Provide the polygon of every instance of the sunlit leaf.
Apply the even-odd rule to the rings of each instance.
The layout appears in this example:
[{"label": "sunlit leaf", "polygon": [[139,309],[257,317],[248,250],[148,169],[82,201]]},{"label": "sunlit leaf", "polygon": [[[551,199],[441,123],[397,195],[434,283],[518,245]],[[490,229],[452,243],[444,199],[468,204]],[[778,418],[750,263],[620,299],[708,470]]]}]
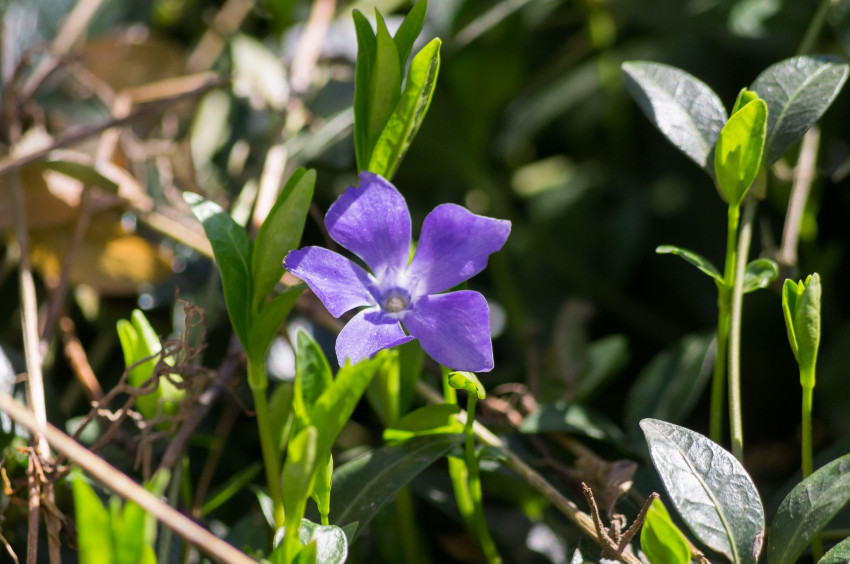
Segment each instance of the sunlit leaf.
[{"label": "sunlit leaf", "polygon": [[383,434],[384,441],[388,442],[408,440],[416,436],[463,433],[464,425],[457,420],[456,416],[460,411],[460,407],[456,404],[436,404],[422,407],[405,415],[392,427],[385,430]]},{"label": "sunlit leaf", "polygon": [[739,205],[755,180],[762,163],[767,131],[767,105],[763,100],[757,99],[748,103],[732,115],[721,131],[716,145],[714,165],[717,184],[721,194],[730,205]]},{"label": "sunlit leaf", "polygon": [[646,438],[652,460],[677,511],[696,537],[707,546],[724,555],[735,563],[755,563],[762,549],[765,531],[764,512],[757,489],[744,468],[732,454],[702,435],[683,427],[655,419],[643,419],[640,424]]},{"label": "sunlit leaf", "polygon": [[474,373],[461,371],[453,371],[448,376],[448,384],[453,388],[458,389],[462,389],[477,396],[477,398],[483,400],[486,396],[486,391],[483,385]]},{"label": "sunlit leaf", "polygon": [[641,529],[640,540],[641,549],[647,557],[649,562],[671,564],[689,564],[691,557],[690,549],[685,537],[672,521],[662,502],[656,498],[651,505]]},{"label": "sunlit leaf", "polygon": [[743,288],[743,293],[748,293],[766,287],[779,276],[779,268],[774,260],[763,258],[752,260],[747,266],[744,273]]},{"label": "sunlit leaf", "polygon": [[653,124],[678,148],[709,174],[713,176],[713,150],[720,132],[727,120],[726,112],[720,100],[711,88],[701,81],[686,72],[674,67],[657,63],[641,61],[630,61],[622,65],[626,86],[629,92]]},{"label": "sunlit leaf", "polygon": [[673,254],[679,256],[683,259],[699,269],[699,270],[713,278],[719,284],[724,284],[724,279],[717,269],[709,260],[690,250],[671,245],[663,245],[656,248],[656,253],[661,254]]}]

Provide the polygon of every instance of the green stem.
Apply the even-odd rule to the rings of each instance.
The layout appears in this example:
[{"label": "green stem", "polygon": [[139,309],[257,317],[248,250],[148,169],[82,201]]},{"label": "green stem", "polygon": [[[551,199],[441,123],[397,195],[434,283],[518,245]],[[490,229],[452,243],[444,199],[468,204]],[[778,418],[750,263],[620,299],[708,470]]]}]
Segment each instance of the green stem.
[{"label": "green stem", "polygon": [[810,52],[826,21],[833,0],[822,0],[809,25],[798,49],[797,55],[804,55]]},{"label": "green stem", "polygon": [[251,385],[255,408],[259,436],[269,492],[273,503],[273,513],[276,530],[284,524],[284,509],[281,485],[281,472],[279,454],[272,436],[271,422],[266,395],[267,379],[264,363],[248,360],[248,380]]},{"label": "green stem", "polygon": [[[812,405],[813,387],[803,386],[802,405],[802,476],[803,480],[813,473],[812,425]],[[823,553],[822,539],[820,535],[816,535],[812,537],[811,546],[813,561],[815,562],[819,561]],[[813,374],[810,381],[814,381]],[[801,373],[801,380],[803,376]]]},{"label": "green stem", "polygon": [[729,388],[729,403],[731,442],[732,452],[739,461],[743,462],[743,436],[740,365],[743,288],[744,275],[748,259],[757,204],[755,198],[747,198],[745,205],[738,241],[735,265],[733,271],[733,275],[729,285],[731,289],[731,312],[729,332],[729,364],[728,368]]},{"label": "green stem", "polygon": [[727,222],[727,242],[724,273],[724,283],[718,290],[718,321],[716,337],[716,353],[713,371],[710,410],[710,438],[717,443],[723,443],[723,425],[725,398],[726,363],[728,348],[728,340],[731,318],[731,291],[737,252],[737,237],[740,209],[737,205],[728,207]]},{"label": "green stem", "polygon": [[465,425],[465,454],[468,473],[467,479],[468,488],[473,504],[473,511],[474,533],[483,551],[488,564],[501,564],[502,560],[488,529],[483,509],[482,494],[480,481],[479,466],[475,451],[474,417],[477,399],[475,393],[468,393],[467,418]]}]

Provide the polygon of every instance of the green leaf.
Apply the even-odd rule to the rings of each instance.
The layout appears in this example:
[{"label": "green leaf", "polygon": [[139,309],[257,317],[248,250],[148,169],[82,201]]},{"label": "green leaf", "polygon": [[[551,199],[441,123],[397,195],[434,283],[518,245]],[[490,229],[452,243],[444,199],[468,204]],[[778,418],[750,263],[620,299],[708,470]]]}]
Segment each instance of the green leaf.
[{"label": "green leaf", "polygon": [[240,492],[258,476],[264,467],[259,461],[254,463],[238,471],[232,475],[221,485],[213,492],[208,495],[206,500],[200,508],[200,516],[204,517],[228,501],[235,495]]},{"label": "green leaf", "polygon": [[540,405],[538,409],[527,416],[519,426],[518,430],[523,433],[541,433],[558,432],[584,435],[598,440],[617,441],[622,440],[623,435],[619,428],[602,414],[591,409],[575,403],[560,400],[554,403]]},{"label": "green leaf", "polygon": [[715,150],[715,174],[719,190],[725,201],[731,205],[739,205],[756,178],[762,162],[767,132],[767,105],[763,100],[757,99],[750,102],[731,116],[721,131]]},{"label": "green leaf", "polygon": [[430,105],[437,80],[440,63],[440,39],[433,39],[412,60],[403,94],[393,112],[389,117],[375,143],[368,165],[368,170],[389,179],[393,177],[400,163],[422,123]]},{"label": "green leaf", "polygon": [[769,564],[790,564],[795,562],[808,544],[850,500],[850,454],[841,457],[825,465],[797,485],[783,500],[774,517],[768,535],[767,555]]},{"label": "green leaf", "polygon": [[315,426],[307,425],[288,444],[286,460],[282,471],[283,501],[286,518],[284,523],[288,527],[300,523],[305,511],[307,499],[309,498],[315,474],[316,463],[320,452],[317,446],[319,431]]},{"label": "green leaf", "polygon": [[724,555],[736,564],[757,562],[764,541],[765,523],[763,506],[755,486],[744,468],[732,454],[702,435],[686,428],[654,419],[643,419],[640,424],[646,438],[653,463],[676,509],[696,537],[708,547]]},{"label": "green leaf", "polygon": [[471,394],[475,394],[480,401],[486,398],[486,391],[483,385],[474,373],[461,371],[453,371],[448,376],[448,385],[455,389],[462,389]]},{"label": "green leaf", "polygon": [[255,315],[263,308],[266,299],[284,274],[283,259],[289,251],[297,247],[300,241],[313,195],[316,177],[316,171],[300,168],[292,173],[258,232],[251,257],[251,268],[253,283],[253,311]]},{"label": "green leaf", "polygon": [[656,248],[656,253],[661,254],[672,254],[680,257],[714,279],[718,284],[723,285],[724,281],[723,277],[712,263],[707,259],[692,251],[671,245],[663,245]]},{"label": "green leaf", "polygon": [[744,273],[743,288],[743,293],[749,293],[766,287],[779,276],[779,268],[776,262],[770,259],[760,258],[752,261],[747,265]]},{"label": "green leaf", "polygon": [[380,358],[370,358],[353,365],[348,363],[339,370],[333,383],[326,389],[322,393],[308,411],[310,421],[319,429],[319,436],[317,446],[317,453],[329,452],[331,447],[337,436],[349,419],[353,411],[376,372],[380,364]]},{"label": "green leaf", "polygon": [[354,113],[354,133],[355,151],[358,171],[366,170],[370,156],[371,148],[369,141],[369,129],[368,125],[370,90],[371,78],[377,51],[377,43],[375,34],[368,20],[360,11],[354,10],[352,14],[357,37],[358,49],[355,72]]},{"label": "green leaf", "polygon": [[75,470],[72,482],[77,531],[78,556],[80,564],[97,564],[114,561],[114,555],[112,541],[112,531],[110,515],[91,486],[87,482],[82,472]]},{"label": "green leaf", "polygon": [[[367,109],[367,138],[368,155],[363,162],[370,162],[372,152],[381,134],[400,98],[403,70],[396,45],[386,27],[383,17],[376,11],[377,26],[376,37],[376,52],[370,76]],[[355,112],[355,120],[358,118]]]},{"label": "green leaf", "polygon": [[300,420],[306,423],[311,421],[309,412],[318,399],[333,383],[332,373],[328,362],[318,343],[306,332],[299,329],[296,336],[296,374],[293,401],[293,408],[296,415]]},{"label": "green leaf", "polygon": [[714,334],[688,335],[659,353],[641,370],[627,395],[624,411],[624,426],[630,434],[636,429],[641,419],[648,417],[674,422],[681,422],[687,417],[701,396],[710,378],[715,353],[714,348]]},{"label": "green leaf", "polygon": [[758,94],[754,91],[743,88],[739,93],[732,110],[731,114],[733,115],[747,104],[752,101],[758,99]]},{"label": "green leaf", "polygon": [[[127,501],[124,506],[122,519],[112,521],[113,535],[115,542],[115,564],[138,564],[143,559],[146,552],[146,547],[153,547],[156,540],[156,519],[144,511],[139,505],[132,501]],[[171,475],[169,469],[163,469],[155,474],[145,485],[145,489],[158,497],[162,496],[168,485]]]},{"label": "green leaf", "polygon": [[460,413],[460,407],[456,404],[437,404],[424,406],[405,415],[391,428],[386,429],[383,434],[383,439],[387,442],[408,440],[416,436],[420,436],[440,434],[455,434],[464,432],[464,425],[457,420],[456,415]]},{"label": "green leaf", "polygon": [[655,499],[650,506],[641,530],[640,541],[641,548],[649,562],[669,564],[688,564],[691,559],[691,553],[685,536],[672,521],[661,500]]},{"label": "green leaf", "polygon": [[247,354],[258,364],[264,361],[268,349],[283,322],[306,286],[299,284],[287,288],[270,301],[265,303],[261,306],[258,314],[252,321],[249,330],[249,344],[246,348]]},{"label": "green leaf", "polygon": [[417,38],[421,32],[424,25],[427,9],[427,0],[419,0],[408,13],[396,32],[394,38],[402,65],[405,65]]},{"label": "green leaf", "polygon": [[344,530],[334,525],[324,526],[312,522],[303,518],[299,531],[300,542],[305,546],[315,542],[315,563],[320,564],[341,564],[346,561],[348,554],[348,543]]},{"label": "green leaf", "polygon": [[[380,508],[392,500],[399,489],[408,483],[432,463],[443,456],[462,441],[462,435],[437,435],[416,438],[398,444],[388,445],[360,456],[337,468],[335,472],[331,501],[331,519],[333,523],[340,525],[359,522],[358,531],[362,530],[371,520]],[[351,538],[352,543],[356,535]]]},{"label": "green leaf", "polygon": [[768,132],[765,149],[765,165],[772,164],[805,134],[832,104],[847,79],[849,66],[842,58],[828,56],[802,56],[784,60],[769,67],[758,76],[750,87],[768,104]]},{"label": "green leaf", "polygon": [[818,564],[845,564],[850,561],[850,538],[846,538],[834,546],[818,561]]},{"label": "green leaf", "polygon": [[289,433],[294,417],[293,405],[294,387],[294,383],[285,381],[277,384],[269,399],[270,424],[272,436],[280,452],[284,452],[283,449],[289,437]]},{"label": "green leaf", "polygon": [[324,458],[325,459],[318,461],[312,495],[320,514],[326,518],[330,509],[330,495],[331,491],[334,466],[332,454],[328,453]]},{"label": "green leaf", "polygon": [[801,386],[812,388],[815,384],[815,368],[820,340],[820,329],[821,287],[819,275],[816,273],[809,276],[805,281],[797,282],[786,280],[783,286],[782,306],[790,345],[801,370]]},{"label": "green leaf", "polygon": [[252,243],[246,231],[216,204],[190,192],[185,192],[183,197],[196,217],[203,225],[206,234],[211,244],[217,266],[220,272],[226,306],[233,328],[246,350],[250,347],[249,330],[252,299],[251,267]]},{"label": "green leaf", "polygon": [[677,68],[653,62],[633,61],[622,64],[627,89],[649,119],[674,145],[713,177],[713,163],[711,158],[718,136],[727,119],[725,108],[713,90],[700,80]]}]

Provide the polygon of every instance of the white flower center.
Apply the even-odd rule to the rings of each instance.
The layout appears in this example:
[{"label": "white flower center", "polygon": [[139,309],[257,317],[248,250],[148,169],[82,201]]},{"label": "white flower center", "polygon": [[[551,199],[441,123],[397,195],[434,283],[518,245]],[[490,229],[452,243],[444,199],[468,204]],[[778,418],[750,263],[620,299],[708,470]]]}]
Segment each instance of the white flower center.
[{"label": "white flower center", "polygon": [[399,288],[395,288],[386,292],[382,301],[382,309],[387,313],[396,314],[402,312],[409,306],[410,300],[409,294],[404,290]]}]

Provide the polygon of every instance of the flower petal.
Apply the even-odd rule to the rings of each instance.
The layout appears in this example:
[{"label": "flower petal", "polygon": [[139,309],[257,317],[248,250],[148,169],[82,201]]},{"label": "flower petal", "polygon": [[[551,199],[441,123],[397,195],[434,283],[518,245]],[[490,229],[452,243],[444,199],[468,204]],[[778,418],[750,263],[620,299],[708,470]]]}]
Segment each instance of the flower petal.
[{"label": "flower petal", "polygon": [[489,308],[485,298],[478,292],[465,290],[443,294],[420,297],[403,318],[404,324],[412,336],[420,340],[422,348],[437,362],[452,369],[473,372],[485,372],[493,369],[493,355],[489,324]]},{"label": "flower petal", "polygon": [[485,268],[489,255],[502,247],[510,233],[511,225],[508,220],[499,220],[474,214],[462,207],[451,204],[445,204],[437,207],[427,216],[423,224],[421,237],[409,269],[412,290],[418,294],[431,294],[447,290],[480,272]]},{"label": "flower petal", "polygon": [[379,280],[387,269],[402,270],[408,264],[411,236],[411,221],[405,200],[395,187],[380,176],[363,171],[360,175],[360,186],[348,188],[327,211],[325,222],[330,236],[341,245],[354,253],[366,262]]},{"label": "flower petal", "polygon": [[305,247],[304,249],[290,251],[284,259],[284,267],[307,284],[335,318],[350,310],[360,306],[375,305],[375,301],[368,289],[371,284],[369,274],[362,268],[350,260],[332,251],[319,247]]},{"label": "flower petal", "polygon": [[414,338],[405,334],[398,320],[389,317],[376,308],[369,308],[358,313],[348,322],[337,337],[336,346],[336,352],[338,360],[340,366],[344,365],[346,358],[354,364],[380,351],[409,341]]}]

